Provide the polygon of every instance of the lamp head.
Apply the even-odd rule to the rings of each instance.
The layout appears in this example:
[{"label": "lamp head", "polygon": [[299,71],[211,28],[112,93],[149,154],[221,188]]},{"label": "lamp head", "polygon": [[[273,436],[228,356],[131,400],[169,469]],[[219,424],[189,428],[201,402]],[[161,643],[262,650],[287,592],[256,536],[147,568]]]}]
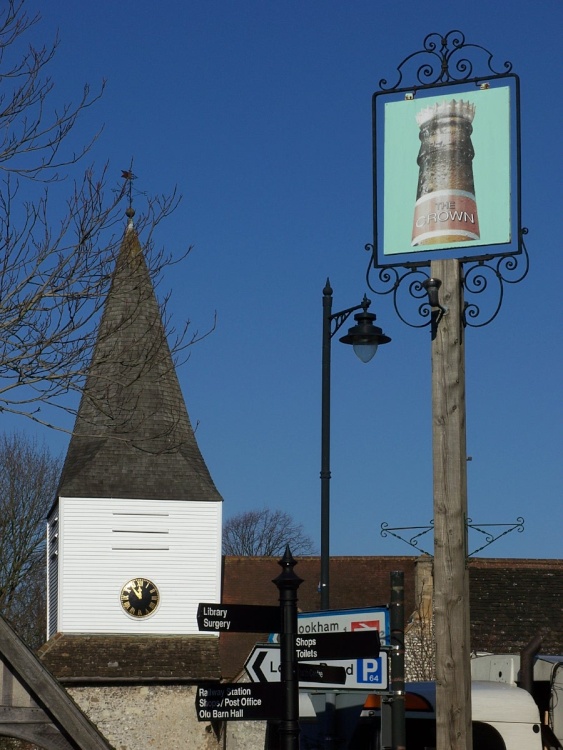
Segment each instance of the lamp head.
[{"label": "lamp head", "polygon": [[361,361],[365,363],[369,362],[375,354],[379,345],[385,344],[390,342],[391,338],[384,334],[381,328],[375,325],[376,315],[367,311],[372,302],[364,295],[362,306],[362,311],[353,316],[357,324],[350,328],[347,334],[339,339],[343,343],[352,345],[356,354]]}]

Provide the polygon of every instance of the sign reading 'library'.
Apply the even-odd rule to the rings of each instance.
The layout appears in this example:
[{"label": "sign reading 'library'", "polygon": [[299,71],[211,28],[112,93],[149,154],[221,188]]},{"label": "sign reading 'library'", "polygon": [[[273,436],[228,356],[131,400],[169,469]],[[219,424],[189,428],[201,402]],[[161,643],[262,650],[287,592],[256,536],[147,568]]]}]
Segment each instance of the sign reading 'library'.
[{"label": "sign reading 'library'", "polygon": [[280,606],[243,605],[235,604],[200,603],[198,607],[197,616],[198,627],[200,631],[229,632],[244,632],[257,633],[280,632]]}]

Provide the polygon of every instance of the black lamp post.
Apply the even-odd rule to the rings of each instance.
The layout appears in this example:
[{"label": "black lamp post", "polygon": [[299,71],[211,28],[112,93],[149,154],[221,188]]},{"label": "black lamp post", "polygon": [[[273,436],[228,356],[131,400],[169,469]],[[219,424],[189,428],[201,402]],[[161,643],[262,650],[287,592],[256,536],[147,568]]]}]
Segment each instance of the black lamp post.
[{"label": "black lamp post", "polygon": [[341,342],[352,345],[356,354],[362,362],[367,363],[373,358],[379,345],[388,343],[391,339],[383,333],[382,329],[375,325],[376,315],[367,311],[371,303],[365,295],[361,304],[336,313],[332,313],[332,291],[328,278],[323,291],[323,329],[322,352],[322,403],[321,436],[321,572],[320,580],[321,609],[329,609],[329,568],[330,546],[330,414],[331,362],[331,340],[352,313],[361,309],[354,317],[356,324],[349,329],[348,334],[340,338]]}]

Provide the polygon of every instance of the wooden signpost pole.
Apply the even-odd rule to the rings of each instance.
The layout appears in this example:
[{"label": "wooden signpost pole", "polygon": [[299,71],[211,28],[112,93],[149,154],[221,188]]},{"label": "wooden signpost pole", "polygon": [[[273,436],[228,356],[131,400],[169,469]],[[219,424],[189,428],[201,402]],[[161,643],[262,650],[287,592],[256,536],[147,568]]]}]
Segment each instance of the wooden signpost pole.
[{"label": "wooden signpost pole", "polygon": [[449,259],[431,262],[431,277],[441,280],[441,298],[446,311],[440,315],[436,310],[432,332],[432,395],[434,518],[434,599],[436,658],[437,746],[438,750],[471,750],[471,685],[469,629],[469,591],[466,536],[467,510],[465,374],[463,320],[463,299],[461,279],[461,265],[458,260]]}]

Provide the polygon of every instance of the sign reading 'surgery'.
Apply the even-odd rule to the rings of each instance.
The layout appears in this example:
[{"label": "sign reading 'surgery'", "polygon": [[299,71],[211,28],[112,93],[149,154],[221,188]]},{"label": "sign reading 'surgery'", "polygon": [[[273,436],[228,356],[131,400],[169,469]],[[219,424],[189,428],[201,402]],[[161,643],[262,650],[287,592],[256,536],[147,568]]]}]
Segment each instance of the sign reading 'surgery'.
[{"label": "sign reading 'surgery'", "polygon": [[198,627],[200,631],[230,632],[243,632],[260,633],[279,632],[280,626],[280,608],[276,606],[247,605],[208,603],[200,603],[198,607],[197,616]]}]

